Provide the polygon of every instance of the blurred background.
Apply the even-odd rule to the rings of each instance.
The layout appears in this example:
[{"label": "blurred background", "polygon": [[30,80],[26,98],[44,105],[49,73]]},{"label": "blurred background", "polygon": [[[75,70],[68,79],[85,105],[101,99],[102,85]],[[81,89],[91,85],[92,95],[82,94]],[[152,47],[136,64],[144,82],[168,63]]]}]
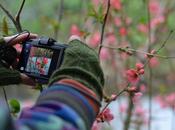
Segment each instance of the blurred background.
[{"label": "blurred background", "polygon": [[[136,86],[143,95],[139,99],[134,105],[129,104],[132,99],[125,93],[109,106],[115,119],[107,123],[99,124],[94,130],[161,130],[175,130],[175,65],[175,31],[175,1],[173,0],[119,0],[111,0],[111,5],[106,24],[103,42],[104,47],[102,49],[100,55],[101,64],[105,74],[106,82],[104,92],[107,97],[118,93],[127,86],[127,76],[126,72],[128,69],[135,68],[135,64],[139,62],[145,64],[145,74],[141,76],[139,82],[132,85]],[[90,46],[98,51],[98,49],[100,42],[103,21],[107,7],[107,0],[54,0],[50,1],[46,0],[26,0],[25,4],[20,17],[23,30],[28,30],[39,35],[52,37],[63,43],[67,43],[68,39],[71,35],[78,35]],[[17,86],[5,86],[8,99],[15,98],[21,102],[22,107],[29,106],[34,103],[40,92],[37,90],[28,89],[28,87],[23,85]],[[5,36],[18,33],[14,25],[7,15],[0,8],[0,36]],[[4,6],[9,11],[14,18],[23,0],[0,0],[0,4]],[[158,50],[160,48],[161,48],[157,55],[150,58],[146,53]],[[0,98],[4,99],[4,95],[2,89],[1,90]]]}]

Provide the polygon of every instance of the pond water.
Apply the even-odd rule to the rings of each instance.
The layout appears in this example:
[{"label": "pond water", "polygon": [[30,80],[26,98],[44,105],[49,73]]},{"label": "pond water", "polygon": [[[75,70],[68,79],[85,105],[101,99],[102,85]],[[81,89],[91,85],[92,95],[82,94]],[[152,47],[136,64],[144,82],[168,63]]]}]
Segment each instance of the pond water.
[{"label": "pond water", "polygon": [[[150,130],[175,130],[175,119],[173,119],[172,113],[171,109],[162,109],[159,105],[158,103],[153,100],[152,101],[152,108],[153,106],[152,113],[152,129]],[[28,89],[28,87],[23,85],[18,85],[20,86],[10,86],[6,87],[6,91],[8,98],[8,99],[15,98],[21,101],[22,107],[27,106],[29,106],[33,104],[37,98],[39,94],[39,91]],[[123,130],[123,125],[122,127],[123,122],[121,118],[121,113],[119,109],[121,109],[118,107],[122,105],[120,104],[127,104],[126,99],[127,98],[121,97],[119,101],[114,102],[109,106],[112,111],[115,117],[113,121],[109,124],[111,124],[110,126],[107,124],[104,126],[110,127],[107,130]],[[145,96],[142,100],[142,104],[143,108],[147,111],[146,113],[148,113],[148,108],[149,108],[148,102],[148,98],[146,97]],[[4,98],[4,96],[2,88],[0,88],[0,99],[1,101],[5,101]],[[141,130],[148,130],[148,126],[147,124],[143,126]],[[130,130],[136,130],[135,127],[133,127],[131,126]],[[123,116],[122,115],[123,119],[125,114],[122,114]],[[174,126],[171,125],[174,123]],[[173,126],[174,128],[174,129],[172,128]],[[106,130],[106,129],[102,129],[105,130]]]}]

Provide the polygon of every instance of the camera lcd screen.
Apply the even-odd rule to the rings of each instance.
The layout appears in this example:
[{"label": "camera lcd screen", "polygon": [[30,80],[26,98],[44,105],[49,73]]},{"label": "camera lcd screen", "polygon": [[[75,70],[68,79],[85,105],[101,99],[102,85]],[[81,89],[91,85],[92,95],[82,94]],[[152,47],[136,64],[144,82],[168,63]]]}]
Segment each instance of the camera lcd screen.
[{"label": "camera lcd screen", "polygon": [[53,53],[53,51],[51,49],[43,48],[32,46],[30,50],[29,56],[28,58],[27,65],[25,69],[26,72],[28,72],[39,75],[48,75],[50,66],[51,64]]}]

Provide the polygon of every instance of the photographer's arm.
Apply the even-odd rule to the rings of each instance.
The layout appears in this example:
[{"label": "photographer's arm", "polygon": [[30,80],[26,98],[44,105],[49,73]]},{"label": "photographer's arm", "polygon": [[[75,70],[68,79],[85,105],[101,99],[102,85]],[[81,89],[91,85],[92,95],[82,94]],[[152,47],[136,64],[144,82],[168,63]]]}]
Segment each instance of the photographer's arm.
[{"label": "photographer's arm", "polygon": [[[43,91],[35,104],[32,108],[24,109],[20,117],[15,124],[16,125],[12,125],[10,118],[6,118],[0,117],[0,122],[7,122],[4,125],[0,124],[0,130],[7,130],[11,129],[16,130],[73,130],[90,130],[92,126],[93,122],[98,114],[101,103],[102,95],[102,91],[104,83],[103,74],[98,60],[98,56],[95,51],[91,49],[79,40],[75,40],[70,43],[70,47],[65,51],[65,55],[63,63],[60,69],[56,70],[50,79],[50,83],[49,88]],[[7,117],[9,116],[2,114]]]}]

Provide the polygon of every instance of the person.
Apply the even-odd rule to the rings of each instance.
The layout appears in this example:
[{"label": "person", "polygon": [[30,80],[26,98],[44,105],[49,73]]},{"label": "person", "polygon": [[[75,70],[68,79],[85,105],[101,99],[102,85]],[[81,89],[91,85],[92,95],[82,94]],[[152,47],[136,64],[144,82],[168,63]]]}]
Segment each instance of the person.
[{"label": "person", "polygon": [[[69,46],[65,51],[64,58],[63,62],[60,68],[56,70],[52,75],[49,81],[48,88],[43,91],[39,96],[35,104],[29,108],[24,108],[21,113],[17,120],[13,121],[10,115],[6,109],[1,106],[0,109],[0,130],[90,130],[94,121],[99,112],[101,106],[102,96],[102,92],[104,84],[104,77],[102,69],[101,69],[97,53],[80,40],[78,38],[72,37],[68,44]],[[32,81],[29,77],[22,75],[17,71],[10,67],[3,66],[2,62],[0,62],[0,86],[5,85],[11,84],[28,83],[27,80]],[[8,49],[11,48],[15,53],[13,46],[17,43],[21,42],[25,39],[27,34],[23,34],[15,40],[11,41],[10,44],[6,45],[14,36],[2,38],[0,41],[0,51],[5,45]],[[36,38],[37,36],[31,33],[29,38]],[[4,60],[2,56],[0,56],[0,60]]]}]

